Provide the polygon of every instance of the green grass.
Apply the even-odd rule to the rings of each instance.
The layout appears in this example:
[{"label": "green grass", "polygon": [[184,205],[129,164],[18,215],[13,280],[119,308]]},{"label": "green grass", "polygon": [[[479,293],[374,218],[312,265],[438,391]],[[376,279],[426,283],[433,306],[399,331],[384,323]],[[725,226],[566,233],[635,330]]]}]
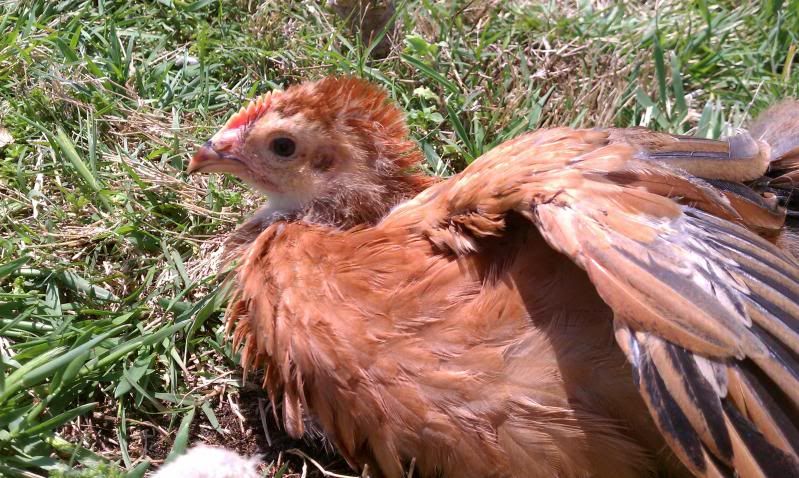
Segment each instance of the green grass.
[{"label": "green grass", "polygon": [[[392,53],[386,60],[369,60],[367,48],[318,2],[171,1],[63,1],[4,2],[0,7],[0,130],[0,157],[0,476],[75,476],[82,468],[104,476],[142,476],[150,460],[180,452],[192,438],[224,432],[233,445],[241,433],[219,415],[243,393],[236,356],[224,339],[216,268],[220,238],[260,201],[231,177],[189,178],[182,172],[194,147],[208,138],[229,114],[254,95],[295,82],[333,73],[358,74],[385,86],[408,113],[412,133],[426,154],[432,173],[452,174],[498,143],[532,128],[559,125],[585,126],[638,125],[715,137],[745,124],[747,119],[781,97],[799,95],[799,68],[793,65],[799,42],[799,0],[754,2],[660,1],[658,11],[648,2],[561,1],[473,2],[407,2],[398,8],[402,26]],[[250,433],[261,434],[259,422],[247,421]]]}]

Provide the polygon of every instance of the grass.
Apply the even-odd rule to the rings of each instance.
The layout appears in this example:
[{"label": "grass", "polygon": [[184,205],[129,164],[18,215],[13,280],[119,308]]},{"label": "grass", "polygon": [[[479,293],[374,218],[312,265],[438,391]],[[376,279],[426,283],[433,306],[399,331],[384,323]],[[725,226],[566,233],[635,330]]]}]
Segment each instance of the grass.
[{"label": "grass", "polygon": [[[183,171],[192,151],[249,97],[292,83],[333,73],[356,74],[384,85],[407,112],[412,134],[427,156],[431,172],[446,175],[458,170],[495,145],[526,130],[548,126],[643,126],[715,137],[728,132],[779,98],[799,95],[799,68],[793,67],[799,42],[799,1],[732,2],[680,1],[404,2],[397,9],[402,26],[391,54],[384,60],[369,59],[368,49],[317,1],[277,2],[63,0],[0,2],[0,366],[0,475],[13,477],[64,476],[139,476],[196,440],[225,443],[248,453],[264,450],[261,420],[271,415],[254,385],[242,384],[235,353],[223,337],[216,262],[220,237],[257,206],[259,199],[229,177],[188,178]],[[276,424],[269,422],[276,443],[268,450],[266,476],[291,476],[303,461],[287,462],[279,451],[296,445],[277,438]],[[341,461],[323,452],[320,463],[341,467]]]}]

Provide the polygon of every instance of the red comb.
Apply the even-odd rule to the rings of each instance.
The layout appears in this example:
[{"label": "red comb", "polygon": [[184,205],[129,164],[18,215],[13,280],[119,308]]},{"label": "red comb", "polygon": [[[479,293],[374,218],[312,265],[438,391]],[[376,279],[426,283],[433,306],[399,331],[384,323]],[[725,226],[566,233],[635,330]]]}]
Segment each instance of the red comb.
[{"label": "red comb", "polygon": [[241,108],[238,112],[231,116],[225,125],[225,128],[235,128],[246,124],[256,120],[264,114],[268,108],[270,101],[271,92],[268,92],[252,100],[245,106]]}]

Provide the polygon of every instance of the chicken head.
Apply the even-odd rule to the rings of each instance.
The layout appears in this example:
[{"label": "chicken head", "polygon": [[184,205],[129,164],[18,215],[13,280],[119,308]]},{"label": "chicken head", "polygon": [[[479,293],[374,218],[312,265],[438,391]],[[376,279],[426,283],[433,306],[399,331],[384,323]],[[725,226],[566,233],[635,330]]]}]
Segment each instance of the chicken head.
[{"label": "chicken head", "polygon": [[199,149],[190,162],[188,172],[221,172],[233,174],[269,197],[269,211],[298,215],[312,222],[346,227],[373,222],[388,211],[391,206],[414,195],[431,183],[431,179],[419,172],[422,156],[408,136],[402,112],[390,101],[381,89],[356,79],[331,77],[316,82],[297,85],[280,92],[272,92],[259,97],[230,118],[223,128]]}]

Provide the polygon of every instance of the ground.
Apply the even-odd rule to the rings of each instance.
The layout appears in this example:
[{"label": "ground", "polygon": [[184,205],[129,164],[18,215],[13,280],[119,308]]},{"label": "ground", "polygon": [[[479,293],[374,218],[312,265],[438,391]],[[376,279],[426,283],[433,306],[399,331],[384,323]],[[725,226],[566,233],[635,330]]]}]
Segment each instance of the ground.
[{"label": "ground", "polygon": [[[329,471],[348,473],[346,464],[314,437],[294,443],[282,435],[256,376],[243,383],[235,352],[224,338],[218,257],[220,238],[263,201],[230,177],[189,177],[183,172],[193,150],[250,97],[285,85],[334,73],[363,76],[386,87],[407,113],[412,134],[424,151],[432,174],[450,175],[498,143],[529,129],[549,126],[642,125],[668,131],[716,137],[745,125],[749,118],[779,98],[799,95],[799,71],[793,64],[799,43],[799,0],[754,2],[658,1],[430,1],[397,3],[397,23],[386,58],[370,58],[370,50],[320,1],[25,1],[0,3],[0,435],[0,476],[141,476],[196,441],[228,446],[246,454],[264,454],[264,476],[322,475],[310,460],[287,450],[299,449]],[[261,424],[266,421],[270,445]]]}]

